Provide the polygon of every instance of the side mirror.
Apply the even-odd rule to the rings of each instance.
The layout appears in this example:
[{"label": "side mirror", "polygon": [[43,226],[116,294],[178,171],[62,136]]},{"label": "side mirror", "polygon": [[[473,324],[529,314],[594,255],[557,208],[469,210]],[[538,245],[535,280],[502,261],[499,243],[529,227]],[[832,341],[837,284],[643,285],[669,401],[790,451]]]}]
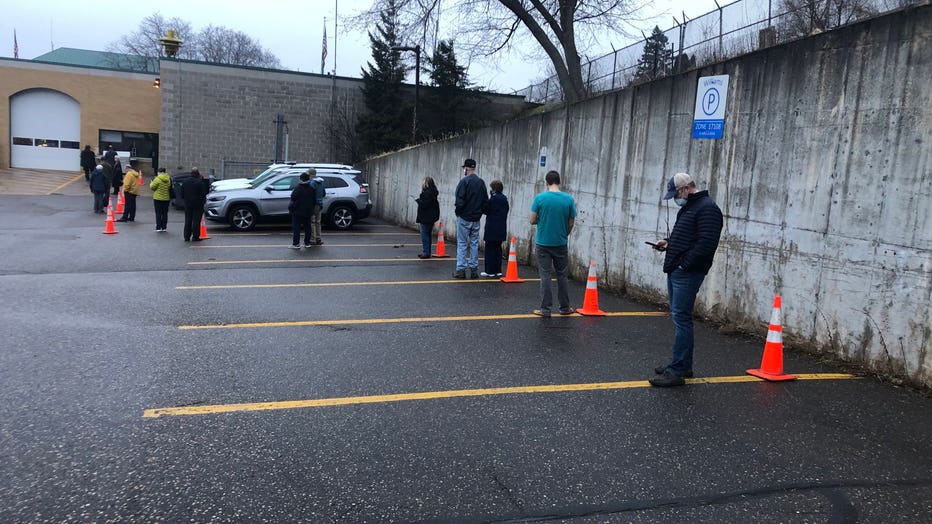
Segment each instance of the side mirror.
[{"label": "side mirror", "polygon": [[267,186],[266,185],[265,190],[267,193],[271,193],[273,190],[273,188],[271,186]]}]

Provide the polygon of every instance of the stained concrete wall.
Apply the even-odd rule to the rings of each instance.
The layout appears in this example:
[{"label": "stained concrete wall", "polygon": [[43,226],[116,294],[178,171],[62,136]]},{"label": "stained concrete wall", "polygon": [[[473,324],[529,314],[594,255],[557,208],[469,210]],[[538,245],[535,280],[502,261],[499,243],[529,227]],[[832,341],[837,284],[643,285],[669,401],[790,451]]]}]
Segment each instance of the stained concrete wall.
[{"label": "stained concrete wall", "polygon": [[[664,237],[675,220],[675,208],[661,200],[665,180],[676,171],[689,171],[712,195],[726,215],[721,245],[699,297],[699,313],[765,333],[774,294],[783,295],[785,340],[927,386],[932,385],[932,212],[932,174],[929,162],[932,96],[929,80],[932,76],[932,8],[926,5],[755,53],[689,73],[595,98],[447,141],[427,144],[368,161],[377,215],[401,224],[413,225],[416,211],[413,199],[425,174],[435,178],[441,191],[441,208],[446,238],[454,238],[453,193],[463,157],[477,158],[479,174],[487,181],[500,178],[511,201],[510,233],[518,238],[519,258],[531,263],[533,231],[527,220],[532,196],[544,189],[543,174],[552,167],[563,173],[564,189],[576,198],[580,214],[569,244],[574,276],[584,277],[589,259],[598,263],[600,285],[663,302],[666,290],[661,256],[643,242]],[[691,130],[698,76],[730,75],[724,139],[693,140]],[[539,167],[540,147],[548,147],[548,166]],[[748,355],[749,366],[760,356]]]}]

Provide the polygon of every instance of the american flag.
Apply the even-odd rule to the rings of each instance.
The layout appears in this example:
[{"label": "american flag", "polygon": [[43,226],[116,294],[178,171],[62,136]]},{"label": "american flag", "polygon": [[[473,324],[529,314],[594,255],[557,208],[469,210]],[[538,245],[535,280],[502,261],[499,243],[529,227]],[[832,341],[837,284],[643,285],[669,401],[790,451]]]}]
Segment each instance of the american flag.
[{"label": "american flag", "polygon": [[321,71],[322,76],[324,74],[324,70],[326,58],[328,53],[327,43],[326,22],[325,18],[322,45]]},{"label": "american flag", "polygon": [[18,51],[19,51],[18,47],[18,43],[15,28],[14,31],[14,40],[13,53],[13,57],[14,59],[18,59]]}]

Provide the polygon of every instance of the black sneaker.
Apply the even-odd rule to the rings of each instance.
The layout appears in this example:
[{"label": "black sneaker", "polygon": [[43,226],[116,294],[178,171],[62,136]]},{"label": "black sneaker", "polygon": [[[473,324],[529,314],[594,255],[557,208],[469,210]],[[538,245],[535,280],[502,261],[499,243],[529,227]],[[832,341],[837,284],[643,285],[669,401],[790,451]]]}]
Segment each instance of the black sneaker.
[{"label": "black sneaker", "polygon": [[670,387],[681,386],[685,384],[684,378],[676,375],[668,371],[664,371],[663,375],[649,379],[649,383],[653,386],[658,387]]},{"label": "black sneaker", "polygon": [[[667,366],[659,366],[653,369],[656,375],[662,375],[666,370]],[[692,370],[689,370],[684,373],[684,378],[693,378],[694,375]]]},{"label": "black sneaker", "polygon": [[453,273],[453,278],[460,279],[465,279],[466,277],[465,270],[458,270]]},{"label": "black sneaker", "polygon": [[470,269],[469,279],[477,279],[479,278],[479,274],[478,269]]}]

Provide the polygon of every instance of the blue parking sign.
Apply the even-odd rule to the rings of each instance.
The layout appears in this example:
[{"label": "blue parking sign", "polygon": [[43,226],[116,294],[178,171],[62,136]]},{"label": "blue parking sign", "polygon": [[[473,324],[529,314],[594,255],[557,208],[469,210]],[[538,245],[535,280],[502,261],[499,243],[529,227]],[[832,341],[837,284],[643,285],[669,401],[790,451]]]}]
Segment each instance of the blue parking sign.
[{"label": "blue parking sign", "polygon": [[692,137],[696,139],[719,139],[723,138],[724,118],[727,98],[728,80],[728,75],[717,75],[719,76],[700,77],[698,83],[694,115],[693,132]]}]

